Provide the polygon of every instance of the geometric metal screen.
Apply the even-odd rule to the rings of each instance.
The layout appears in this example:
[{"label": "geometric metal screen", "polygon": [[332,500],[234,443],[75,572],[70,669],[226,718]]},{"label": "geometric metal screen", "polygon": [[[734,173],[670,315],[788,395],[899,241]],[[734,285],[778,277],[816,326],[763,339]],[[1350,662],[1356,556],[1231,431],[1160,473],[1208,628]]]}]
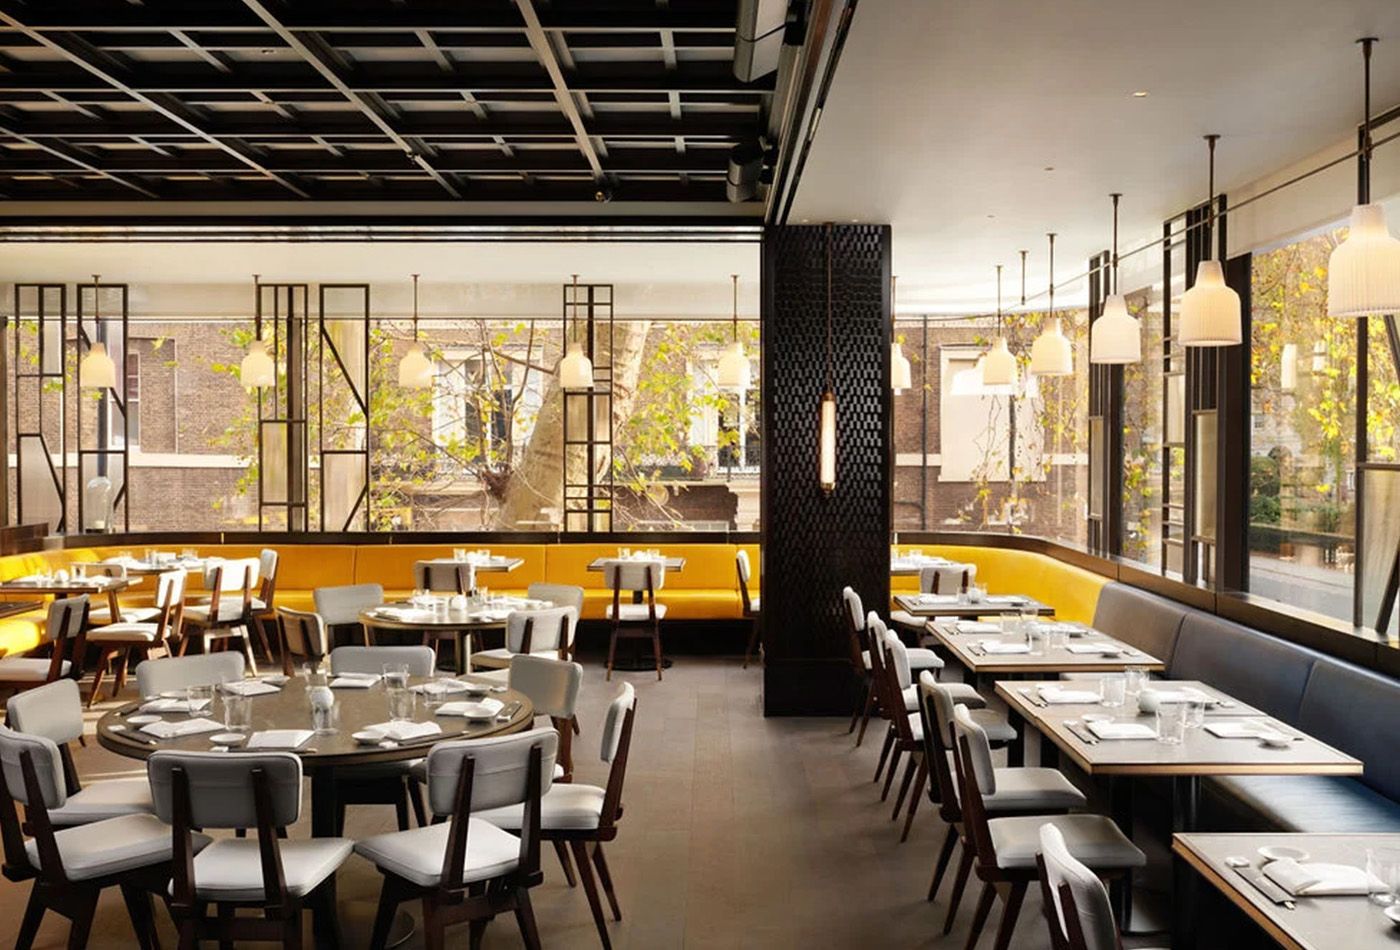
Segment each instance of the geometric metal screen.
[{"label": "geometric metal screen", "polygon": [[308,530],[308,440],[307,393],[309,285],[258,283],[255,314],[255,336],[264,340],[277,368],[274,385],[258,389],[258,529]]},{"label": "geometric metal screen", "polygon": [[370,457],[370,318],[370,288],[368,284],[320,284],[319,289],[319,336],[320,358],[318,377],[317,422],[319,449],[319,472],[320,530],[325,531],[369,530],[370,524],[369,499]]},{"label": "geometric metal screen", "polygon": [[66,284],[16,283],[14,287],[14,366],[13,419],[16,459],[16,524],[46,523],[51,532],[66,532],[65,375],[68,297]]}]

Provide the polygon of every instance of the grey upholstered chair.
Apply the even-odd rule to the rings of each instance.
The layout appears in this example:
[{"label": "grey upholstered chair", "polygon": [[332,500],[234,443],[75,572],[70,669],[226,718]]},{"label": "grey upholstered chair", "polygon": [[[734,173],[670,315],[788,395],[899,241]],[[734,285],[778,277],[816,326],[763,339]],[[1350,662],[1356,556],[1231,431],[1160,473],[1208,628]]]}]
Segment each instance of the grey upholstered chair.
[{"label": "grey upholstered chair", "polygon": [[[89,577],[105,577],[125,579],[129,576],[127,566],[119,563],[97,562],[81,563],[84,574]],[[153,620],[159,612],[157,604],[148,606],[120,606],[118,620],[122,622],[147,622]],[[113,622],[110,607],[105,604],[90,606],[88,620],[89,627],[103,626]],[[80,565],[75,564],[71,566],[75,569]],[[160,603],[157,596],[156,604]]]},{"label": "grey upholstered chair", "polygon": [[[462,921],[485,922],[502,912],[514,912],[527,949],[541,946],[528,890],[542,881],[539,858],[541,797],[550,789],[559,736],[552,728],[505,736],[438,743],[427,757],[428,794],[434,814],[450,815],[448,822],[361,839],[354,850],[377,866],[385,877],[370,943],[372,950],[383,948],[400,902],[422,900],[426,945],[436,947],[446,946],[445,927]],[[508,806],[524,806],[519,836],[478,818],[477,813]]]},{"label": "grey upholstered chair", "polygon": [[332,636],[331,646],[334,646],[334,636],[338,628],[353,627],[359,631],[358,639],[365,645],[369,645],[369,636],[359,617],[363,611],[384,604],[384,593],[382,585],[375,583],[360,584],[317,588],[312,593],[316,613],[320,615]]},{"label": "grey upholstered chair", "polygon": [[182,656],[191,641],[199,640],[204,654],[212,653],[215,646],[224,646],[232,640],[242,652],[249,668],[256,676],[258,667],[253,653],[250,629],[254,625],[253,592],[258,582],[260,563],[258,558],[216,559],[206,562],[203,577],[204,586],[209,592],[209,603],[193,604],[187,602],[182,611],[182,636],[179,648]]},{"label": "grey upholstered chair", "polygon": [[548,716],[561,735],[557,757],[558,767],[554,775],[555,781],[571,781],[573,772],[572,737],[576,729],[576,710],[584,671],[580,664],[544,656],[521,653],[512,657],[509,669],[509,685],[529,698],[537,715]]},{"label": "grey upholstered chair", "polygon": [[[198,940],[275,940],[289,946],[301,946],[302,908],[313,909],[317,946],[339,945],[334,874],[351,852],[353,842],[339,837],[287,838],[283,832],[300,818],[303,774],[299,756],[284,752],[228,754],[161,750],[148,758],[148,772],[157,817],[171,828],[166,833],[174,843],[174,865],[170,888],[170,912],[180,933],[182,946],[195,946]],[[221,838],[194,855],[194,829],[257,829],[247,838]],[[261,910],[258,916],[234,916],[235,907]],[[215,915],[206,914],[209,904],[215,905]]]},{"label": "grey upholstered chair", "polygon": [[[660,623],[667,613],[666,605],[657,602],[655,593],[665,587],[666,565],[665,560],[631,560],[611,559],[604,562],[604,582],[612,595],[606,609],[606,617],[612,624],[606,678],[610,679],[614,664],[616,647],[619,639],[650,639],[652,643],[657,677],[661,681],[663,664],[660,636]],[[631,603],[632,592],[642,593],[641,603]],[[625,601],[622,596],[625,591],[629,595]]]},{"label": "grey upholstered chair", "polygon": [[[866,683],[866,698],[864,704],[854,710],[848,733],[854,732],[859,722],[860,728],[856,741],[857,748],[861,745],[869,721],[877,706],[877,687],[872,678],[872,661],[869,654],[870,640],[867,624],[868,615],[864,611],[862,600],[857,592],[849,586],[842,590],[843,603],[849,620],[848,635],[850,656],[853,667],[858,664],[860,674]],[[940,670],[945,666],[944,661],[929,648],[908,648],[908,657],[911,669],[916,672],[927,669]]]},{"label": "grey upholstered chair", "polygon": [[578,620],[578,609],[572,606],[558,606],[549,608],[512,611],[507,618],[504,647],[475,651],[471,655],[472,668],[502,669],[509,666],[516,655],[522,654],[566,660],[572,655],[572,639]]},{"label": "grey upholstered chair", "polygon": [[976,566],[968,564],[927,565],[920,569],[920,589],[922,593],[945,594],[943,595],[965,593],[976,574]]},{"label": "grey upholstered chair", "polygon": [[283,660],[284,671],[290,675],[294,657],[319,665],[330,653],[330,636],[324,619],[317,612],[298,610],[286,607],[277,607],[275,611]]},{"label": "grey upholstered chair", "polygon": [[215,685],[244,678],[245,658],[239,653],[227,652],[148,660],[138,665],[136,671],[138,691],[142,698],[153,698],[167,691],[180,690],[192,685]]},{"label": "grey upholstered chair", "polygon": [[750,629],[743,665],[746,669],[750,660],[759,647],[759,628],[760,597],[751,597],[749,587],[752,576],[752,568],[747,551],[741,548],[736,551],[736,571],[743,615],[749,623]]},{"label": "grey upholstered chair", "polygon": [[67,677],[79,679],[86,640],[87,594],[74,597],[54,599],[49,605],[45,625],[45,642],[51,645],[51,655],[46,658],[19,655],[0,658],[0,690],[25,690]]},{"label": "grey upholstered chair", "polygon": [[[25,735],[0,726],[0,834],[4,855],[3,875],[10,881],[34,881],[14,945],[27,950],[33,943],[45,913],[50,910],[70,919],[69,948],[86,947],[99,893],[113,884],[122,888],[134,930],[143,946],[154,946],[155,932],[150,895],[163,895],[171,874],[172,838],[168,828],[150,812],[128,814],[57,830],[53,817],[70,805],[62,754],[53,740],[41,735]],[[190,835],[190,852],[200,851],[210,840],[202,835]],[[25,818],[22,825],[16,804],[24,806]]]},{"label": "grey upholstered chair", "polygon": [[401,646],[350,646],[338,647],[330,652],[331,674],[358,673],[380,674],[386,664],[406,664],[410,676],[423,677],[432,675],[435,662],[435,655],[431,647],[416,645]]},{"label": "grey upholstered chair", "polygon": [[442,593],[466,595],[475,588],[475,570],[473,565],[468,562],[452,562],[428,560],[414,562],[414,586],[419,589]]},{"label": "grey upholstered chair", "polygon": [[[573,886],[573,873],[564,849],[566,844],[571,848],[600,938],[605,949],[612,947],[593,875],[594,867],[615,920],[621,920],[621,912],[601,845],[616,838],[618,820],[621,816],[622,795],[636,708],[635,691],[631,684],[626,684],[610,704],[604,720],[600,752],[602,761],[610,766],[606,787],[570,783],[554,784],[540,802],[540,824],[542,839],[554,843],[569,882]],[[481,812],[479,818],[502,828],[519,833],[527,815],[522,805],[511,805]]]},{"label": "grey upholstered chair", "polygon": [[1052,950],[1121,950],[1121,937],[1114,919],[1110,896],[1098,875],[1071,854],[1062,833],[1055,825],[1047,823],[1040,827],[1040,853],[1037,857],[1044,912],[1050,932]]},{"label": "grey upholstered chair", "polygon": [[150,660],[155,654],[168,655],[173,652],[171,643],[180,630],[187,574],[183,569],[161,573],[157,578],[154,615],[145,621],[126,620],[91,629],[87,636],[88,643],[100,647],[101,651],[88,702],[90,707],[98,698],[103,677],[115,659],[117,663],[111,697],[115,699],[124,686],[133,653],[138,655],[138,661]]},{"label": "grey upholstered chair", "polygon": [[106,779],[83,786],[80,782],[69,744],[83,736],[83,707],[77,682],[66,678],[13,695],[7,703],[7,725],[15,731],[26,735],[43,737],[54,743],[61,760],[66,799],[62,806],[49,809],[49,821],[56,826],[73,826],[130,814],[151,813],[150,787],[144,778]]}]

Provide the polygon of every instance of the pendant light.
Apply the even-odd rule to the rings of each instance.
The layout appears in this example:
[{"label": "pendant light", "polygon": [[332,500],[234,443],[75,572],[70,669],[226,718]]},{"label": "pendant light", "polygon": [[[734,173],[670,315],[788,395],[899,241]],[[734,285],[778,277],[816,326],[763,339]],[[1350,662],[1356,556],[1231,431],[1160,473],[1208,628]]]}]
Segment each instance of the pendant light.
[{"label": "pendant light", "polygon": [[832,226],[829,222],[826,226],[826,284],[827,311],[826,327],[825,380],[820,402],[818,459],[819,465],[819,484],[822,491],[827,494],[833,493],[836,481],[836,439],[837,435],[836,404],[832,382]]},{"label": "pendant light", "polygon": [[[104,341],[90,343],[88,350],[79,363],[78,372],[81,388],[115,388],[117,384],[115,364],[107,352]],[[94,274],[94,319],[96,327],[100,327],[100,275]]]},{"label": "pendant light", "polygon": [[[249,344],[248,352],[241,362],[239,376],[241,384],[248,389],[272,387],[276,382],[276,368],[273,358],[267,351],[265,341],[260,338],[255,338]],[[260,292],[259,275],[254,274],[255,298],[255,313],[257,309],[256,302]]]},{"label": "pendant light", "polygon": [[912,388],[912,369],[909,359],[904,355],[901,345],[894,335],[896,307],[896,296],[895,292],[897,277],[891,276],[891,305],[890,309],[892,333],[891,346],[891,387],[894,392],[898,393]]},{"label": "pendant light", "polygon": [[1002,320],[1002,308],[1001,287],[1002,265],[996,265],[997,281],[997,336],[992,347],[985,355],[982,374],[982,382],[985,387],[1009,387],[1013,392],[1018,383],[1018,370],[1015,358],[1010,352],[1005,336],[1001,334]]},{"label": "pendant light", "polygon": [[1054,309],[1054,241],[1056,236],[1052,231],[1049,235],[1049,325],[1032,344],[1029,372],[1032,376],[1068,376],[1074,373],[1072,344],[1062,331],[1061,322]]},{"label": "pendant light", "polygon": [[427,355],[419,337],[418,284],[420,275],[413,273],[413,313],[412,317],[413,339],[407,351],[400,361],[398,369],[399,387],[411,389],[420,389],[432,387],[435,375],[434,363]]},{"label": "pendant light", "polygon": [[1238,293],[1226,285],[1221,264],[1217,258],[1218,242],[1214,226],[1215,209],[1214,182],[1214,156],[1218,133],[1204,136],[1208,144],[1210,158],[1209,189],[1206,224],[1208,239],[1213,252],[1209,258],[1199,262],[1194,285],[1182,296],[1179,340],[1182,345],[1196,347],[1218,347],[1236,345],[1242,343],[1241,302]]},{"label": "pendant light", "polygon": [[1335,317],[1359,317],[1400,313],[1400,242],[1388,230],[1383,205],[1370,203],[1370,161],[1372,153],[1371,129],[1370,68],[1372,46],[1377,41],[1373,36],[1357,41],[1362,45],[1364,70],[1364,112],[1359,153],[1358,204],[1352,209],[1348,236],[1332,253],[1329,260],[1328,315]]},{"label": "pendant light", "polygon": [[1112,293],[1106,297],[1100,314],[1090,327],[1090,363],[1102,365],[1119,365],[1141,362],[1141,332],[1139,323],[1128,311],[1119,283],[1118,216],[1120,193],[1113,193],[1113,240],[1110,277]]},{"label": "pendant light", "polygon": [[746,391],[751,385],[751,367],[743,346],[738,337],[737,306],[738,284],[739,275],[732,273],[733,291],[733,305],[732,316],[733,338],[719,361],[717,369],[717,386],[723,390]]},{"label": "pendant light", "polygon": [[573,274],[573,291],[571,311],[574,315],[574,338],[568,342],[566,354],[560,362],[558,368],[561,387],[566,390],[588,390],[593,388],[594,383],[592,362],[583,350],[582,343],[577,337],[577,308],[578,274]]}]

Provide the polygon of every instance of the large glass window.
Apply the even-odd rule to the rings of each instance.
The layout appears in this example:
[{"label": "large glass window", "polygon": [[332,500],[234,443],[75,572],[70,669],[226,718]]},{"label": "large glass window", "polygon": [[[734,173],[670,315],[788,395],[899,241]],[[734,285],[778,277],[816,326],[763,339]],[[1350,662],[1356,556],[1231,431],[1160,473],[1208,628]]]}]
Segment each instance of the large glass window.
[{"label": "large glass window", "polygon": [[1129,311],[1138,321],[1142,334],[1142,361],[1123,366],[1122,492],[1123,508],[1121,551],[1126,559],[1155,567],[1161,565],[1162,543],[1162,470],[1164,454],[1163,401],[1165,378],[1163,293],[1160,283],[1124,295]]}]

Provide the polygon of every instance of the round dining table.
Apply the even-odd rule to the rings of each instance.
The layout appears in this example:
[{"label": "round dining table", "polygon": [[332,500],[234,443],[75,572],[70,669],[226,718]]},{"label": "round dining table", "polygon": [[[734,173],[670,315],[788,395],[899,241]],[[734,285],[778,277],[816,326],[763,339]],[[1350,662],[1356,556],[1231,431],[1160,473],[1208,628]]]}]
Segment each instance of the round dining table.
[{"label": "round dining table", "polygon": [[[531,727],[535,712],[527,695],[486,680],[477,681],[494,689],[486,695],[503,703],[502,715],[488,721],[471,721],[458,716],[432,716],[419,695],[414,720],[438,722],[443,733],[400,743],[363,744],[354,739],[353,733],[389,721],[387,694],[381,682],[370,687],[334,688],[340,711],[338,729],[334,733],[314,735],[295,751],[311,781],[311,824],[313,837],[335,836],[337,776],[352,774],[357,767],[423,758],[435,742],[482,738],[519,732]],[[143,760],[157,750],[210,751],[218,746],[211,739],[225,729],[169,739],[156,739],[128,720],[139,711],[140,703],[130,703],[102,716],[95,730],[100,746],[120,755]],[[311,704],[304,681],[300,676],[289,678],[278,691],[251,697],[252,727],[246,734],[275,729],[311,729]],[[206,717],[222,723],[222,702],[218,697]],[[178,721],[190,718],[185,712],[161,714],[163,720]],[[227,754],[239,754],[240,746],[232,746]],[[410,685],[426,682],[426,678],[413,678]],[[465,693],[450,695],[450,699],[467,698]]]},{"label": "round dining table", "polygon": [[469,668],[468,634],[491,630],[504,630],[511,611],[554,607],[553,602],[526,598],[506,598],[495,604],[452,607],[450,598],[434,597],[431,603],[422,605],[406,602],[382,604],[362,611],[358,619],[368,632],[377,629],[422,633],[433,639],[454,637],[454,660],[457,673],[462,674]]}]

